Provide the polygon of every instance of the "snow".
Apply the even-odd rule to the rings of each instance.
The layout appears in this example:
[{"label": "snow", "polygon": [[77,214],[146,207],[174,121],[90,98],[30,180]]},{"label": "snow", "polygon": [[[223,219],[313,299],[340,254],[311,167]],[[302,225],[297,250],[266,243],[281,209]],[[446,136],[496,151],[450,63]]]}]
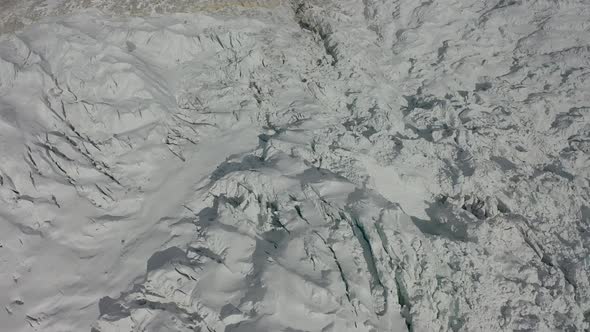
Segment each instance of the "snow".
[{"label": "snow", "polygon": [[589,127],[590,6],[582,1],[487,2],[473,1],[228,1],[57,1],[6,1],[0,5],[0,283],[0,331],[484,331],[583,331],[590,328],[590,196]]}]

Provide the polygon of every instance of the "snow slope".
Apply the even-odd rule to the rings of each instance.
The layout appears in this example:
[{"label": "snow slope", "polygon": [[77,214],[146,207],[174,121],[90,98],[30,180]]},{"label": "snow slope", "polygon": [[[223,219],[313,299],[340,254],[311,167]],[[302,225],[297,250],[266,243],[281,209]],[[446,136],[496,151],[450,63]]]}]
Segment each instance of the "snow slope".
[{"label": "snow slope", "polygon": [[154,2],[25,2],[6,2],[2,22],[15,21],[0,37],[0,299],[6,310],[0,314],[1,331],[530,331],[583,331],[590,328],[590,114],[590,6],[583,1],[414,1],[347,0],[341,1],[178,2],[158,11]]}]

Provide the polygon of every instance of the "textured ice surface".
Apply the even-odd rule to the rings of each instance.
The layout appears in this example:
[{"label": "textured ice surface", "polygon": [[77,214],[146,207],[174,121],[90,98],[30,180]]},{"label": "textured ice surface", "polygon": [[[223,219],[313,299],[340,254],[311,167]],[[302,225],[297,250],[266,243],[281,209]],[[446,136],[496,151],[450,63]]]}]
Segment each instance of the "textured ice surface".
[{"label": "textured ice surface", "polygon": [[4,34],[0,35],[0,292],[0,330],[13,331],[543,331],[582,331],[590,329],[590,6],[584,1],[291,1],[122,1],[4,1],[0,6]]}]

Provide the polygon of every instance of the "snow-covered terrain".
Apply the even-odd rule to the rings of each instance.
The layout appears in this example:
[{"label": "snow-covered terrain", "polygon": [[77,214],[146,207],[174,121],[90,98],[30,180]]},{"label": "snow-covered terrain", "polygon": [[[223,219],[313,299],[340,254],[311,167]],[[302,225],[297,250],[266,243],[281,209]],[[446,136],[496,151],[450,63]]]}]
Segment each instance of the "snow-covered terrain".
[{"label": "snow-covered terrain", "polygon": [[122,331],[586,331],[590,329],[590,5],[586,0],[413,1],[409,0],[210,1],[7,0],[0,5],[0,243],[0,331]]}]

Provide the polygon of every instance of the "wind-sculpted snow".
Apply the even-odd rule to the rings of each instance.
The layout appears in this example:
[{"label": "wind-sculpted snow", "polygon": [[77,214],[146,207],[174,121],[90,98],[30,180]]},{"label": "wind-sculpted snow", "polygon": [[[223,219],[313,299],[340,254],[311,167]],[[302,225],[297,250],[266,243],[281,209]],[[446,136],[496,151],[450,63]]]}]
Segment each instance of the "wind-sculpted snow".
[{"label": "wind-sculpted snow", "polygon": [[[167,15],[148,17],[148,3],[136,14],[138,2],[94,4],[114,16],[90,10],[56,18],[42,18],[19,31],[0,35],[0,290],[5,311],[0,316],[0,326],[8,331],[579,331],[590,330],[590,94],[590,6],[582,1],[342,1],[176,2],[161,10]],[[66,1],[42,12],[63,15],[91,5]]]}]

